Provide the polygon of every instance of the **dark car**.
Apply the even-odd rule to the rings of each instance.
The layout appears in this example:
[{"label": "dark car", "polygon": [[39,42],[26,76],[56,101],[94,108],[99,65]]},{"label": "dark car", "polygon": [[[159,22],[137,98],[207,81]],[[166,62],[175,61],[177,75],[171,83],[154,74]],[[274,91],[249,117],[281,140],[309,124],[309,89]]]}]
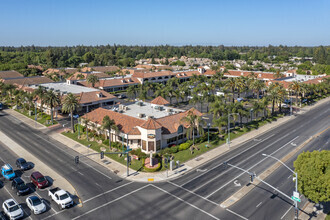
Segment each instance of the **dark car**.
[{"label": "dark car", "polygon": [[32,168],[30,164],[26,162],[27,161],[23,158],[18,158],[16,161],[16,165],[19,169],[23,170],[27,170],[31,168]]},{"label": "dark car", "polygon": [[38,172],[33,172],[30,177],[31,182],[38,188],[40,188],[38,189],[44,188],[48,186],[48,182],[46,178],[39,172],[37,171]]},{"label": "dark car", "polygon": [[9,220],[9,219],[6,214],[2,211],[0,213],[0,220]]},{"label": "dark car", "polygon": [[20,177],[15,178],[12,182],[12,189],[17,192],[16,193],[18,196],[26,194],[30,191],[30,189]]}]

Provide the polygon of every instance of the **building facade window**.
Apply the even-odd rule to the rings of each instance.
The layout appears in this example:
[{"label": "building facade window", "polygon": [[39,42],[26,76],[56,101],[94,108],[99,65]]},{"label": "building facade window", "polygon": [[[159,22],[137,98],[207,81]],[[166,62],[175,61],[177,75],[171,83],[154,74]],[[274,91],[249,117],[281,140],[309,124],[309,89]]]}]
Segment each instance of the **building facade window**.
[{"label": "building facade window", "polygon": [[161,149],[161,140],[157,140],[159,141],[156,141],[156,149],[157,151]]},{"label": "building facade window", "polygon": [[142,140],[142,149],[146,151],[146,141]]}]

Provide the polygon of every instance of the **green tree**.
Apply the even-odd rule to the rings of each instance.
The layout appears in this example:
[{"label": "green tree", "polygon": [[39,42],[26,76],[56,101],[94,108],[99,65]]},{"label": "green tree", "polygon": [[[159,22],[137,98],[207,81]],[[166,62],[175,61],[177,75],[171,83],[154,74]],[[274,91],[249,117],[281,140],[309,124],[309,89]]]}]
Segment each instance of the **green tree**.
[{"label": "green tree", "polygon": [[188,125],[187,134],[188,137],[192,137],[193,141],[193,146],[195,143],[195,130],[197,130],[197,134],[202,134],[204,131],[202,126],[205,124],[205,120],[204,122],[201,117],[195,114],[194,114],[193,110],[189,110],[186,116],[181,119],[181,122],[185,123]]},{"label": "green tree", "polygon": [[105,116],[102,121],[102,126],[103,128],[108,130],[109,134],[109,148],[111,151],[111,132],[112,130],[116,132],[119,130],[116,124],[115,125],[115,121],[111,119],[110,118],[109,116]]},{"label": "green tree", "polygon": [[69,93],[64,99],[62,107],[62,111],[68,113],[70,113],[71,121],[71,129],[73,133],[75,132],[74,128],[73,113],[79,106],[79,104],[78,97],[74,95],[71,93]]},{"label": "green tree", "polygon": [[298,190],[307,198],[317,203],[322,202],[330,202],[330,150],[324,150],[322,151],[304,152],[300,154],[294,164],[295,171],[298,175]]},{"label": "green tree", "polygon": [[99,78],[95,75],[90,74],[89,76],[88,74],[86,81],[89,83],[91,83],[93,88],[94,88],[95,85],[98,81],[99,83]]},{"label": "green tree", "polygon": [[50,90],[46,92],[45,97],[45,103],[50,107],[51,113],[51,124],[53,124],[53,115],[54,107],[58,106],[60,103],[60,99],[58,95],[51,90]]},{"label": "green tree", "polygon": [[44,101],[46,93],[46,89],[45,91],[44,87],[39,86],[38,89],[37,88],[34,92],[34,94],[40,101],[40,106],[41,116],[43,113],[43,109]]}]

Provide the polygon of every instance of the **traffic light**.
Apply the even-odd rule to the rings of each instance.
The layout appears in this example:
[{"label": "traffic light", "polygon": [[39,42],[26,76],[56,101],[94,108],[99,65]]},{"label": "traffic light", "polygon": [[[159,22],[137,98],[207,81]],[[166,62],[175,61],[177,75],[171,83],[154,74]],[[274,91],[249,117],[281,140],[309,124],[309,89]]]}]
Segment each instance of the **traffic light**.
[{"label": "traffic light", "polygon": [[131,156],[129,156],[128,159],[129,165],[131,165]]},{"label": "traffic light", "polygon": [[104,152],[102,150],[100,155],[101,159],[104,159]]},{"label": "traffic light", "polygon": [[78,164],[79,164],[79,156],[75,156],[75,163]]}]

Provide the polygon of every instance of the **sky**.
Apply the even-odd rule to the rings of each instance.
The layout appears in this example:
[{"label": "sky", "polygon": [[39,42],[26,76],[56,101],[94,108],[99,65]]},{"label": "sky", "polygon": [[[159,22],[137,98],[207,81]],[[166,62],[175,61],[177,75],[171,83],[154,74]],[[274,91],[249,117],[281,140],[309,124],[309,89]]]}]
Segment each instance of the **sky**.
[{"label": "sky", "polygon": [[50,46],[93,45],[119,44],[124,45],[172,45],[176,46],[187,45],[214,45],[237,46],[266,46],[270,45],[309,46],[330,45],[330,0],[178,0],[55,0],[0,0],[0,46],[19,46],[23,45]]}]

